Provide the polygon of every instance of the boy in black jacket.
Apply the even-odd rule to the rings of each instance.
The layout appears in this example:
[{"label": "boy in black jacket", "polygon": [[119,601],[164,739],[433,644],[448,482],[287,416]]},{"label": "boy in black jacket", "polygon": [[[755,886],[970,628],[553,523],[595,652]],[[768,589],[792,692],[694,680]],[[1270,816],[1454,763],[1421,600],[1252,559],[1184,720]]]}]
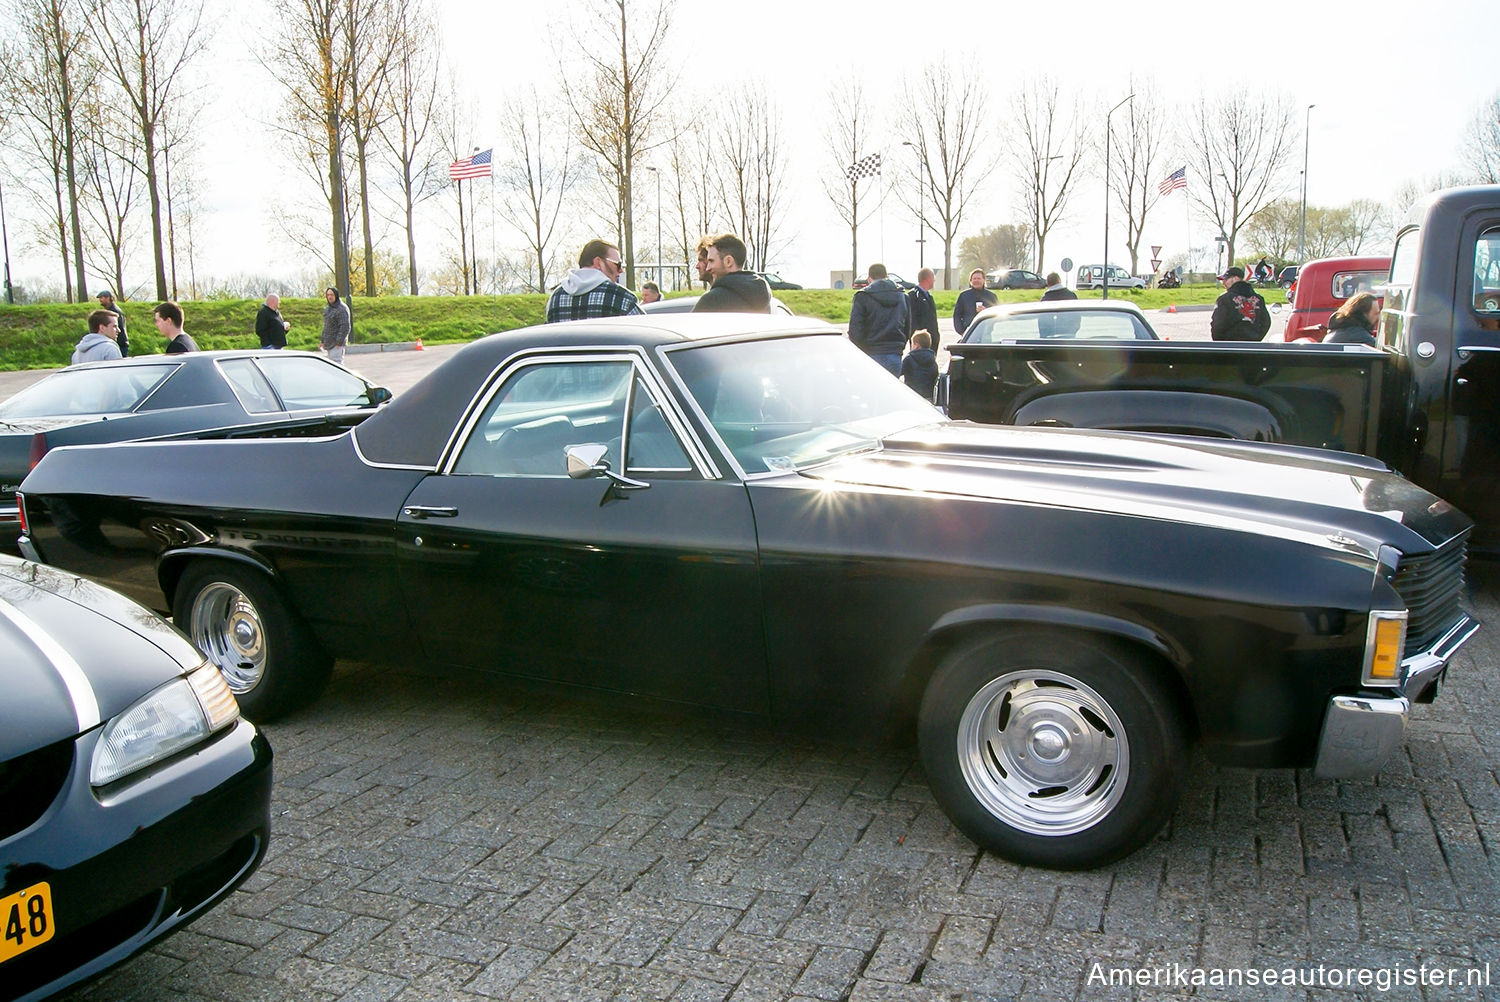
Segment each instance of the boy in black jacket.
[{"label": "boy in black jacket", "polygon": [[933,401],[938,372],[935,352],[931,348],[931,337],[927,329],[916,330],[910,339],[911,349],[902,361],[900,375],[905,384],[929,401]]}]

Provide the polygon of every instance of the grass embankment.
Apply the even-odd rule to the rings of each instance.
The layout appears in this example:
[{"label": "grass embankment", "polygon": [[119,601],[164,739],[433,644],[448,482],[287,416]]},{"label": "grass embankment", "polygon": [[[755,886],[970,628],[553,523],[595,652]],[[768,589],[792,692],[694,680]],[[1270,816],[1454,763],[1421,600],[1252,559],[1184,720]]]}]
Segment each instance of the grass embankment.
[{"label": "grass embankment", "polygon": [[[352,303],[356,343],[422,341],[427,344],[465,342],[490,333],[541,323],[544,318],[545,295],[523,295],[456,297],[442,296],[359,298]],[[87,315],[98,304],[51,304],[0,308],[0,370],[63,367],[86,328]],[[253,324],[261,302],[257,300],[184,301],[185,328],[204,350],[259,347]],[[789,290],[775,293],[794,313],[842,324],[848,321],[853,292],[844,290]],[[315,350],[321,329],[322,299],[282,299],[281,314],[293,324],[288,336],[288,348]],[[1111,297],[1129,300],[1148,310],[1175,304],[1212,303],[1221,290],[1216,286],[1196,286],[1178,290],[1112,291]],[[122,303],[133,355],[159,353],[166,343],[152,324],[153,302]],[[951,315],[959,291],[933,291],[939,317]],[[998,292],[1001,303],[1039,299],[1037,291]],[[1096,292],[1082,294],[1083,299],[1100,297]]]}]

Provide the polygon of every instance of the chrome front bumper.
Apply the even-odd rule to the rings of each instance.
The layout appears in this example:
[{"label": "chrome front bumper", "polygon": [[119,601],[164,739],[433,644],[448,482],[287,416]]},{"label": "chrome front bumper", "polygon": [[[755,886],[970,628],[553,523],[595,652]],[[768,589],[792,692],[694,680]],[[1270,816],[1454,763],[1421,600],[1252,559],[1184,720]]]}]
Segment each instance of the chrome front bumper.
[{"label": "chrome front bumper", "polygon": [[1464,616],[1428,650],[1407,657],[1402,663],[1403,684],[1388,695],[1333,696],[1330,700],[1319,741],[1314,772],[1319,779],[1366,779],[1374,777],[1403,743],[1404,731],[1413,699],[1420,699],[1435,685],[1450,659],[1479,629],[1479,622],[1468,616]]}]

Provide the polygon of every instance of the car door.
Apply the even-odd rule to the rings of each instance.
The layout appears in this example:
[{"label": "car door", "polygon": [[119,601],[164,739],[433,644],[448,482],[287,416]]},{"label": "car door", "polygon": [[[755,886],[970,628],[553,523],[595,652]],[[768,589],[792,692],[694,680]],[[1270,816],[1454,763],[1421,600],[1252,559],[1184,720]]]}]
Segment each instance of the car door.
[{"label": "car door", "polygon": [[[461,433],[442,468],[424,479],[410,495],[397,522],[397,557],[402,584],[429,657],[439,662],[758,713],[768,709],[755,531],[744,485],[721,478],[641,356],[623,351],[529,358],[503,374]],[[622,487],[601,476],[569,478],[565,448],[588,443],[603,445],[610,469],[645,487]]]}]

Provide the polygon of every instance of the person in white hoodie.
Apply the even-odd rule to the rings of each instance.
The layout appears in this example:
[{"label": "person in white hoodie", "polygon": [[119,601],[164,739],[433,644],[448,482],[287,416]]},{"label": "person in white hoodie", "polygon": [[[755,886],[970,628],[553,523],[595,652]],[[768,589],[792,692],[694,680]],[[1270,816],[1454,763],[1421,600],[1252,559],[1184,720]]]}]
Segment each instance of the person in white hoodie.
[{"label": "person in white hoodie", "polygon": [[118,317],[109,309],[99,309],[91,312],[88,317],[88,331],[79,342],[71,356],[72,364],[120,359],[122,355],[117,343],[118,329]]},{"label": "person in white hoodie", "polygon": [[578,268],[570,270],[561,284],[552,291],[546,307],[546,323],[643,313],[635,294],[616,282],[622,270],[621,252],[617,247],[601,240],[590,240],[580,252]]}]

